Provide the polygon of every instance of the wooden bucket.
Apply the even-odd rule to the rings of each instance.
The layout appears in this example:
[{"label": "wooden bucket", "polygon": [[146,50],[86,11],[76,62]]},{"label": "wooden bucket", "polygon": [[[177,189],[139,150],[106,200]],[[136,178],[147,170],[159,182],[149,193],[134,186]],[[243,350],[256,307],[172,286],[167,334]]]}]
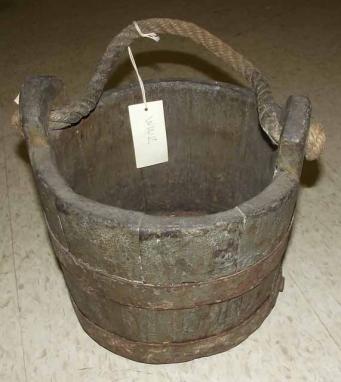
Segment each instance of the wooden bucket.
[{"label": "wooden bucket", "polygon": [[[308,98],[291,96],[282,112],[276,105],[272,121],[274,105],[266,98],[269,108],[262,111],[264,88],[260,89],[253,73],[249,79],[254,91],[226,84],[183,81],[150,82],[145,85],[149,101],[162,99],[164,103],[169,155],[169,162],[140,169],[136,168],[127,106],[141,102],[139,87],[135,86],[101,93],[118,55],[116,49],[125,49],[130,40],[139,37],[133,26],[129,26],[111,43],[89,87],[87,95],[78,102],[58,109],[52,103],[62,84],[54,77],[35,77],[27,80],[20,93],[21,119],[39,194],[41,199],[52,244],[62,269],[76,313],[83,328],[95,341],[115,353],[134,360],[149,363],[165,363],[180,362],[224,351],[238,344],[259,327],[274,305],[279,291],[283,289],[281,264],[292,222],[309,124],[310,106]],[[151,19],[138,22],[142,30],[168,34],[175,24],[200,29],[192,24],[170,20]],[[273,122],[279,116],[281,130],[277,138]],[[122,44],[120,38],[127,35],[129,40]],[[104,69],[106,77],[97,74]]]}]

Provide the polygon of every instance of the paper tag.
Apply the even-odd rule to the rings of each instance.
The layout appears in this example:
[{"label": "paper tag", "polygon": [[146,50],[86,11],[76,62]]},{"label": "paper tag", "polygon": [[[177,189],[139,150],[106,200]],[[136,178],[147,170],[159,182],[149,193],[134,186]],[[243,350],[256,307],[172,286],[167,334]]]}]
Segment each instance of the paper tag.
[{"label": "paper tag", "polygon": [[14,100],[14,101],[18,106],[19,104],[19,102],[20,92]]},{"label": "paper tag", "polygon": [[129,114],[134,146],[136,163],[136,167],[139,168],[150,166],[168,161],[168,152],[164,113],[162,100],[157,100],[159,101],[147,102],[147,110],[145,110],[145,104],[143,103],[128,106]]}]

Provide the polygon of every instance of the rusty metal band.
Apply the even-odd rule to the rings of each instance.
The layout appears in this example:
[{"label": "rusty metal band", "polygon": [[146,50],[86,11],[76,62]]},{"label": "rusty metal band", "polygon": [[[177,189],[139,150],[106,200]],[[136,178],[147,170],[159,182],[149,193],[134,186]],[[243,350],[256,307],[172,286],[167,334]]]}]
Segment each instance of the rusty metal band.
[{"label": "rusty metal band", "polygon": [[282,238],[273,250],[258,262],[234,274],[206,281],[168,285],[157,285],[122,278],[94,268],[75,256],[59,242],[50,228],[47,224],[51,239],[56,255],[62,266],[63,271],[76,278],[80,288],[84,290],[90,287],[92,289],[91,285],[96,285],[96,293],[119,304],[148,309],[184,309],[222,302],[242,295],[259,285],[270,273],[275,272],[281,265],[281,261],[286,247],[289,230]]},{"label": "rusty metal band", "polygon": [[258,328],[269,314],[275,304],[281,285],[281,276],[279,275],[274,289],[266,301],[250,316],[237,326],[214,336],[183,342],[151,343],[132,341],[105,330],[91,321],[81,312],[73,301],[73,306],[77,316],[84,331],[100,345],[117,354],[135,361],[153,364],[185,362],[197,358],[216,354],[230,349],[243,341]]}]

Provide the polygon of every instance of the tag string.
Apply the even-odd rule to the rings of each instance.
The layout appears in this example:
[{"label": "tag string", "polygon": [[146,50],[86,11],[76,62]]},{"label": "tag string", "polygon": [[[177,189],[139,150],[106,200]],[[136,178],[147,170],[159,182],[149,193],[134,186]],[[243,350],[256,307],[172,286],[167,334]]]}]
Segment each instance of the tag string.
[{"label": "tag string", "polygon": [[[145,106],[145,109],[147,112],[148,108],[146,98],[145,90],[143,82],[138,70],[132,51],[129,45],[128,47],[128,53],[133,67],[136,73],[137,77],[141,90],[143,102]],[[137,31],[141,37],[144,37],[149,38],[157,42],[161,39],[160,38],[157,34],[153,33],[142,33],[142,32],[137,23],[137,22],[134,21],[133,23]]]},{"label": "tag string", "polygon": [[160,37],[155,33],[154,32],[150,33],[143,33],[139,27],[136,21],[133,22],[133,23],[137,31],[141,37],[144,37],[152,39],[157,42],[159,42],[160,41]]},{"label": "tag string", "polygon": [[130,47],[128,45],[128,51],[130,59],[136,73],[137,77],[141,90],[143,101],[143,102],[145,105],[145,110],[148,110],[146,98],[144,85],[139,73],[136,63],[134,58]]}]

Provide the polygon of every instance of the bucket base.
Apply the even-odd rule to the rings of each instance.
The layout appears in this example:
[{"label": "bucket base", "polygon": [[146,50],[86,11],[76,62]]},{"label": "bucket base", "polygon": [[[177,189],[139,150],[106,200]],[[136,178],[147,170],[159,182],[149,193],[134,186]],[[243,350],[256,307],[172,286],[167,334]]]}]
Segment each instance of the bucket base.
[{"label": "bucket base", "polygon": [[201,339],[184,342],[155,343],[137,342],[127,339],[105,330],[92,322],[81,312],[73,301],[74,308],[81,325],[87,334],[99,344],[112,352],[129,359],[139,362],[151,364],[161,364],[185,362],[198,358],[208,356],[226,351],[242,342],[259,327],[268,315],[274,306],[279,292],[282,287],[283,279],[281,275],[279,275],[277,284],[275,289],[266,301],[248,318],[239,325],[227,331],[214,336]]}]

